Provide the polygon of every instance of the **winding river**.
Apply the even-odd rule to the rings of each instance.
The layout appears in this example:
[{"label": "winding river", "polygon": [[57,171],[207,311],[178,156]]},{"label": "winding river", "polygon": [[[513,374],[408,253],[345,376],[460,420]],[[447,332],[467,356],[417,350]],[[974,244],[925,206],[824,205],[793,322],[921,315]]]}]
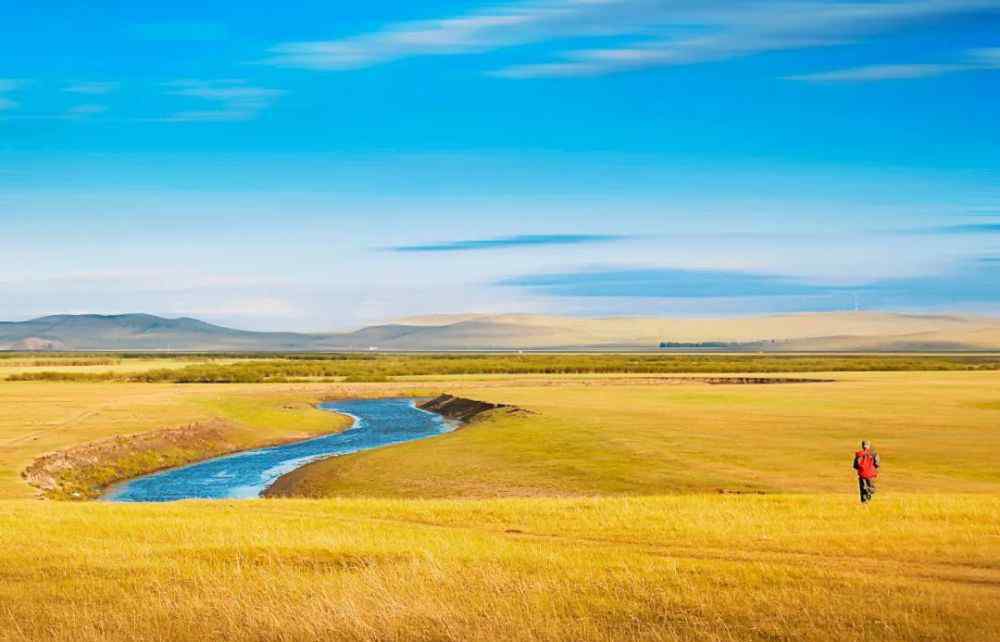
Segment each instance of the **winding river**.
[{"label": "winding river", "polygon": [[428,437],[452,430],[456,425],[441,416],[418,408],[411,398],[345,400],[320,404],[321,409],[347,414],[355,420],[352,427],[343,432],[283,445],[242,452],[152,474],[130,480],[114,486],[105,493],[102,500],[120,502],[160,502],[194,498],[256,498],[280,476],[308,463],[320,459]]}]

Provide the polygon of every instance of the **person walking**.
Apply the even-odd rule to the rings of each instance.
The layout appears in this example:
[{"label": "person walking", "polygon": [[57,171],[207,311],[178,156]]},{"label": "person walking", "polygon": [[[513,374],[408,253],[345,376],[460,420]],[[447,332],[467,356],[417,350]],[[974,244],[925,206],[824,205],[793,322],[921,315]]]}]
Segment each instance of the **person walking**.
[{"label": "person walking", "polygon": [[853,467],[857,473],[859,485],[860,499],[863,504],[869,502],[875,492],[875,480],[878,476],[878,472],[880,467],[880,459],[878,453],[871,448],[871,443],[867,440],[861,441],[861,449],[854,454]]}]

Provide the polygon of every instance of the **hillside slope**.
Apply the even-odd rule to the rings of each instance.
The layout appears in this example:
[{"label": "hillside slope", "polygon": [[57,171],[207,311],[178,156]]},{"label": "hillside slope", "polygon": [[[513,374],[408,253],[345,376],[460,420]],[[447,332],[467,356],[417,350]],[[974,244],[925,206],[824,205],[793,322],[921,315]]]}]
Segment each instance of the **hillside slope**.
[{"label": "hillside slope", "polygon": [[532,315],[492,315],[424,317],[401,320],[399,324],[411,324],[412,331],[404,337],[388,340],[379,347],[394,348],[420,347],[445,349],[494,348],[556,348],[597,347],[612,348],[655,347],[662,341],[685,344],[709,342],[732,343],[731,349],[775,350],[984,350],[1000,348],[1000,319],[981,317],[913,315],[870,312],[816,313],[735,318],[700,319],[696,318],[639,318],[627,317],[596,319]]},{"label": "hillside slope", "polygon": [[125,350],[283,350],[306,349],[314,341],[310,336],[291,333],[265,333],[236,330],[214,325],[190,318],[169,319],[147,314],[124,314],[120,315],[54,315],[23,322],[0,322],[0,348],[50,348],[75,350],[98,349]]},{"label": "hillside slope", "polygon": [[772,351],[812,351],[889,350],[912,351],[1000,349],[1000,318],[916,315],[868,312],[848,313],[816,313],[717,319],[624,317],[596,319],[519,314],[497,315],[448,315],[412,318],[346,333],[313,334],[282,332],[251,332],[223,327],[188,318],[169,319],[145,314],[101,315],[55,315],[23,322],[0,322],[0,350],[39,350],[311,351],[322,350],[444,350],[634,348],[656,349],[662,341],[689,348],[708,342],[733,350]]}]

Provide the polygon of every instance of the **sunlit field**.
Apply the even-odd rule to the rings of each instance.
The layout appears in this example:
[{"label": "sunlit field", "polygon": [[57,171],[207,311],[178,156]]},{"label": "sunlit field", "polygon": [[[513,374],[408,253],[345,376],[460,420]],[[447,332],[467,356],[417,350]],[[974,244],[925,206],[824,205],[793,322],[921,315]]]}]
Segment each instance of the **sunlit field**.
[{"label": "sunlit field", "polygon": [[836,495],[723,496],[463,501],[289,500],[133,506],[26,502],[0,502],[4,546],[0,550],[0,640],[102,641],[107,640],[560,640],[991,640],[1000,635],[1000,568],[997,545],[1000,504],[995,496],[889,496],[863,510],[845,493]]},{"label": "sunlit field", "polygon": [[378,382],[414,377],[524,375],[554,375],[778,373],[844,371],[967,371],[1000,370],[1000,356],[988,354],[970,355],[873,354],[869,355],[804,354],[790,355],[711,353],[691,354],[663,353],[475,354],[379,354],[375,353],[289,354],[263,357],[259,354],[235,354],[169,355],[162,354],[76,355],[70,353],[31,358],[14,354],[0,359],[0,377],[22,381],[184,383],[271,383],[319,381]]},{"label": "sunlit field", "polygon": [[[171,451],[169,460],[152,466],[176,465],[225,452],[340,430],[350,424],[347,419],[313,408],[312,404],[322,396],[321,391],[283,387],[198,386],[121,384],[71,384],[2,382],[0,389],[0,498],[29,497],[37,492],[21,480],[21,474],[37,457],[50,452],[117,436],[196,426],[211,428],[219,437],[211,442],[202,442],[182,451]],[[140,465],[133,473],[151,472],[142,462],[130,462],[126,466]]]},{"label": "sunlit field", "polygon": [[0,380],[13,376],[23,376],[28,377],[42,373],[86,374],[91,375],[111,372],[121,374],[139,373],[154,370],[179,369],[199,363],[211,363],[221,366],[238,363],[239,359],[209,358],[201,356],[182,357],[166,355],[162,356],[148,355],[133,357],[125,357],[117,355],[42,355],[12,354],[0,359]]},{"label": "sunlit field", "polygon": [[[1000,376],[996,370],[949,370],[775,372],[774,376],[818,381],[762,385],[707,383],[695,373],[655,373],[403,375],[385,382],[209,384],[47,381],[0,381],[0,640],[456,640],[887,640],[988,640],[1000,637]],[[348,420],[311,406],[324,399],[443,392],[516,406],[521,412],[492,412],[453,433],[311,464],[284,478],[274,489],[288,499],[133,505],[35,499],[39,492],[19,476],[38,456],[116,436],[145,434],[192,424],[218,426],[226,451],[344,429]],[[870,438],[883,457],[883,474],[873,504],[860,506],[850,459],[859,439]],[[190,451],[189,460],[217,454]],[[129,465],[149,465],[149,458],[134,458]]]},{"label": "sunlit field", "polygon": [[861,437],[871,439],[885,459],[885,492],[1000,492],[1000,372],[935,372],[879,373],[809,373],[801,376],[833,382],[760,385],[709,385],[602,379],[522,385],[519,381],[463,384],[452,380],[447,391],[484,400],[513,404],[535,414],[495,415],[467,429],[437,438],[315,463],[291,474],[299,492],[313,496],[474,497],[715,492],[722,490],[773,492],[838,492],[852,489],[851,457]]}]

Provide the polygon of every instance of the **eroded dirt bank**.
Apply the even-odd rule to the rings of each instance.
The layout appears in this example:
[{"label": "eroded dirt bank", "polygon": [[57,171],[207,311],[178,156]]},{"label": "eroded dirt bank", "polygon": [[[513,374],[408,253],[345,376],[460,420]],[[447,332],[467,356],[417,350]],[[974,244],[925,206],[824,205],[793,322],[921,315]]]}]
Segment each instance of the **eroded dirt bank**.
[{"label": "eroded dirt bank", "polygon": [[418,408],[439,414],[448,419],[456,420],[466,423],[482,413],[498,409],[505,409],[511,412],[524,412],[523,410],[507,404],[497,404],[443,394],[430,400],[417,404]]},{"label": "eroded dirt bank", "polygon": [[239,447],[226,436],[233,426],[224,421],[219,420],[130,435],[121,435],[75,446],[39,457],[22,473],[22,477],[30,484],[40,490],[45,497],[53,499],[96,499],[106,487],[129,478],[231,452]]},{"label": "eroded dirt bank", "polygon": [[333,421],[321,432],[290,430],[285,434],[264,436],[252,427],[221,417],[175,427],[110,437],[69,447],[42,455],[33,461],[21,474],[24,480],[39,491],[43,498],[61,500],[94,500],[114,484],[145,475],[243,451],[291,443],[325,434],[340,432],[350,424],[347,420],[331,414]]}]

